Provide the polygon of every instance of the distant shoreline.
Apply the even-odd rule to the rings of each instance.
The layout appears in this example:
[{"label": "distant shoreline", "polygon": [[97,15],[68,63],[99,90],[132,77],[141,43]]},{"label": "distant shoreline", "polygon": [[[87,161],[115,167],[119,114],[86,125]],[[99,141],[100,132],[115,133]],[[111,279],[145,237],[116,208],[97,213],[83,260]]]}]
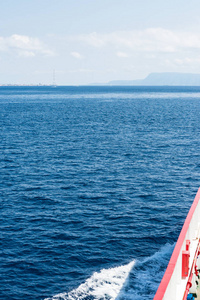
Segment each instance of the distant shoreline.
[{"label": "distant shoreline", "polygon": [[184,73],[180,73],[166,72],[164,73],[153,73],[149,74],[146,78],[142,79],[132,80],[113,80],[106,83],[100,83],[80,84],[76,84],[72,85],[72,84],[61,85],[43,84],[40,83],[36,84],[1,84],[0,87],[50,87],[54,88],[64,86],[71,86],[75,87],[82,86],[99,86],[97,87],[104,86],[106,87],[111,86],[130,86],[128,87],[135,86],[141,86],[146,87],[150,86],[159,87],[171,87],[175,86],[182,87],[180,86],[191,87],[196,87],[200,86],[200,74]]}]

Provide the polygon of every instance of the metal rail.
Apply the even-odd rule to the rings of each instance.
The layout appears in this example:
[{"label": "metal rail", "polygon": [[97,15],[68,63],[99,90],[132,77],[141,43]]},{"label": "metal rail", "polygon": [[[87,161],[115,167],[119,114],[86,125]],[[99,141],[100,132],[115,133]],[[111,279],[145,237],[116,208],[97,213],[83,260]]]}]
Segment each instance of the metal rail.
[{"label": "metal rail", "polygon": [[199,238],[195,254],[191,268],[190,273],[186,287],[185,294],[184,292],[183,300],[186,300],[189,292],[190,287],[191,289],[192,283],[192,278],[194,274],[195,270],[196,263],[197,259],[197,257],[199,254],[200,239]]}]

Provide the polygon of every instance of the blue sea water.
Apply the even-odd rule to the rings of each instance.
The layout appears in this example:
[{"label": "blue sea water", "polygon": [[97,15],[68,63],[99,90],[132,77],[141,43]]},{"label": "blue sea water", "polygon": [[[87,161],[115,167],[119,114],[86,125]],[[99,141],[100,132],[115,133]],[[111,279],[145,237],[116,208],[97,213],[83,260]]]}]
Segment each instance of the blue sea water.
[{"label": "blue sea water", "polygon": [[200,184],[200,87],[88,87],[0,87],[0,187],[1,211],[0,234],[1,238],[0,273],[0,299],[18,300],[25,299],[33,300],[46,299],[80,299],[85,300],[104,299],[131,300],[152,299],[162,277],[187,214]]}]

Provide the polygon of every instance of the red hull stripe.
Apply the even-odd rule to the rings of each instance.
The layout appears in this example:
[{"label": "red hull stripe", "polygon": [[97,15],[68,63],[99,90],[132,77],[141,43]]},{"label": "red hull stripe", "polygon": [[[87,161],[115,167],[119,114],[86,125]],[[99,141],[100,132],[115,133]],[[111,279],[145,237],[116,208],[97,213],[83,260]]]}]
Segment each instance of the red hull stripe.
[{"label": "red hull stripe", "polygon": [[175,247],[168,265],[166,271],[164,275],[157,291],[153,300],[162,300],[166,291],[167,287],[169,283],[175,267],[177,260],[187,233],[193,214],[196,208],[200,198],[200,187],[193,202],[184,224]]}]

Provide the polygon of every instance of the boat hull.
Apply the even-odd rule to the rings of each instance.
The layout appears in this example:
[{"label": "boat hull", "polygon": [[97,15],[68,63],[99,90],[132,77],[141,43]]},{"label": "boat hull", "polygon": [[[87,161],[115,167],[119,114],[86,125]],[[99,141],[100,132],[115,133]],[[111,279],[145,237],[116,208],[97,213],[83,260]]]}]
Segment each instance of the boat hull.
[{"label": "boat hull", "polygon": [[195,260],[199,253],[200,226],[200,187],[188,214],[176,244],[170,260],[162,280],[157,291],[155,295],[154,300],[182,300],[187,298],[187,295],[192,287],[192,285],[195,290],[194,282],[196,261]]}]

